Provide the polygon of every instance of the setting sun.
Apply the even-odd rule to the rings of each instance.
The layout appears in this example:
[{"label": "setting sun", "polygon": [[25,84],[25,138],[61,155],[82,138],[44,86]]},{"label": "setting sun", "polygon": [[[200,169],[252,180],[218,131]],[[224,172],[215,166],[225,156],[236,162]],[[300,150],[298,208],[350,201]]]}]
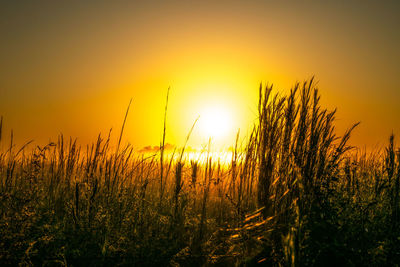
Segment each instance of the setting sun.
[{"label": "setting sun", "polygon": [[222,107],[206,107],[203,111],[199,119],[199,127],[203,135],[207,138],[211,138],[213,139],[226,137],[227,134],[231,132],[232,128],[232,116],[230,112],[226,108]]},{"label": "setting sun", "polygon": [[366,1],[287,1],[261,0],[251,1],[103,0],[57,1],[3,0],[0,6],[0,266],[41,265],[75,266],[400,266],[400,29],[400,0]]}]

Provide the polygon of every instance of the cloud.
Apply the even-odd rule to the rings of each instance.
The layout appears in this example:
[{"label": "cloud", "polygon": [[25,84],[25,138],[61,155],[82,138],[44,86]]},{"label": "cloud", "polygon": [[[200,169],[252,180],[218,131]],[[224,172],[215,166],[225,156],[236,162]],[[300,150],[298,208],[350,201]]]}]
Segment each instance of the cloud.
[{"label": "cloud", "polygon": [[[160,146],[145,146],[138,151],[141,153],[156,153],[160,151]],[[175,149],[176,147],[177,146],[168,143],[164,145],[164,151],[171,151]]]}]

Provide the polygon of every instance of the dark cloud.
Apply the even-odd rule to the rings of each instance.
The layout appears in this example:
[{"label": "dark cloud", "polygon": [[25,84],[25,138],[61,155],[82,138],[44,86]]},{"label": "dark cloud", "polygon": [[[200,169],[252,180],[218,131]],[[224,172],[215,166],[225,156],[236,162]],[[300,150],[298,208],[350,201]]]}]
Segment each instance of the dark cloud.
[{"label": "dark cloud", "polygon": [[[141,153],[156,153],[160,151],[160,146],[145,146],[138,151]],[[166,145],[165,143],[164,150],[167,151],[173,151],[176,147],[177,146],[168,143]]]}]

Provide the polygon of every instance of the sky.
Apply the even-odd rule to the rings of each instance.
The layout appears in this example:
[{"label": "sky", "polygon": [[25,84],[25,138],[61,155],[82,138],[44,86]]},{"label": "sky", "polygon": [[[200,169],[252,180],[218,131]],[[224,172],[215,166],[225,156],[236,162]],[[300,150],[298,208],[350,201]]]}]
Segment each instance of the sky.
[{"label": "sky", "polygon": [[[99,133],[107,135],[109,129],[113,128],[113,137],[117,138],[128,103],[133,98],[123,139],[137,148],[160,144],[167,90],[170,86],[167,120],[167,142],[182,146],[193,124],[200,115],[188,144],[195,147],[206,144],[208,140],[203,119],[223,116],[221,121],[230,120],[225,133],[214,137],[215,144],[227,146],[233,145],[238,128],[243,138],[256,118],[258,87],[260,83],[273,83],[278,92],[286,92],[295,84],[315,76],[321,93],[321,104],[329,109],[338,108],[336,126],[339,135],[355,122],[362,122],[352,135],[351,144],[368,148],[384,145],[392,132],[400,136],[400,5],[398,1],[182,1],[0,1],[0,114],[3,118],[3,136],[7,136],[12,128],[15,142],[21,144],[32,139],[40,145],[55,139],[60,133],[77,138],[81,144],[91,143]],[[207,127],[220,127],[221,123],[216,122]]]}]

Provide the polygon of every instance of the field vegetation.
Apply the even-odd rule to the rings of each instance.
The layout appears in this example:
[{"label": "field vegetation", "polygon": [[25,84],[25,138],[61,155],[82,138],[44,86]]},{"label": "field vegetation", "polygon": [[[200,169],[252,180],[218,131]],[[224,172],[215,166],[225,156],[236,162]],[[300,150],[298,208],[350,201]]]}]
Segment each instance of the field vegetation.
[{"label": "field vegetation", "polygon": [[335,129],[335,112],[321,108],[319,93],[312,79],[295,85],[287,95],[275,93],[271,86],[259,86],[258,121],[244,143],[236,141],[230,163],[220,162],[206,150],[200,160],[187,160],[184,148],[168,154],[165,150],[165,129],[159,152],[154,155],[137,154],[130,145],[121,145],[123,126],[115,149],[111,144],[110,135],[101,136],[91,145],[81,148],[74,139],[65,139],[61,134],[56,142],[34,147],[30,146],[16,147],[12,140],[0,154],[0,261],[2,265],[69,266],[291,266],[395,266],[400,264],[400,150],[396,147],[394,135],[389,137],[385,148],[369,154],[347,144],[356,124],[338,136]]}]

